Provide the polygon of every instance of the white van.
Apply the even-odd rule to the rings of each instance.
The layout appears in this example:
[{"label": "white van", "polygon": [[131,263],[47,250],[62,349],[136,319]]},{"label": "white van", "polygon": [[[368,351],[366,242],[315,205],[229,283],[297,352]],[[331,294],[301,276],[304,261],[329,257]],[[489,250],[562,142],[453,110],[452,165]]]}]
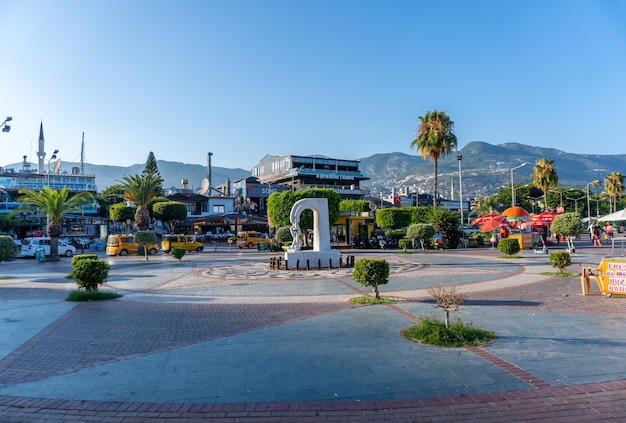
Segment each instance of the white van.
[{"label": "white van", "polygon": [[[21,252],[20,256],[25,257],[34,257],[37,248],[42,247],[44,250],[46,256],[50,255],[50,237],[37,237],[35,238],[24,238],[22,241]],[[75,253],[75,247],[60,239],[59,238],[58,253],[67,257],[72,257]]]}]

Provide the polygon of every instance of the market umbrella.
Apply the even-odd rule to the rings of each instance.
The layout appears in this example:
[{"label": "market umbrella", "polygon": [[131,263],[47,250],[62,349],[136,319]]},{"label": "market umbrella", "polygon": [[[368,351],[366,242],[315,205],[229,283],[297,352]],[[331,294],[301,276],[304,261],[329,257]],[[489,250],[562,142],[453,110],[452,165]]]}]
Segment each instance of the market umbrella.
[{"label": "market umbrella", "polygon": [[554,212],[548,211],[547,211],[540,213],[530,217],[533,221],[533,226],[549,226],[552,222],[554,219],[556,215]]},{"label": "market umbrella", "polygon": [[474,225],[481,225],[485,223],[489,220],[495,217],[497,217],[500,215],[492,213],[490,214],[484,215],[471,221],[471,224]]},{"label": "market umbrella", "polygon": [[506,220],[506,216],[500,216],[495,216],[490,218],[483,223],[480,227],[480,231],[483,232],[489,232],[496,229]]},{"label": "market umbrella", "polygon": [[530,220],[530,215],[528,211],[521,207],[517,206],[513,207],[511,207],[503,211],[502,215],[508,218],[511,218],[512,221],[516,219],[512,219],[515,218],[519,221]]},{"label": "market umbrella", "polygon": [[609,222],[617,221],[621,221],[626,220],[626,208],[621,210],[613,213],[599,218],[596,220],[601,221],[611,221]]}]

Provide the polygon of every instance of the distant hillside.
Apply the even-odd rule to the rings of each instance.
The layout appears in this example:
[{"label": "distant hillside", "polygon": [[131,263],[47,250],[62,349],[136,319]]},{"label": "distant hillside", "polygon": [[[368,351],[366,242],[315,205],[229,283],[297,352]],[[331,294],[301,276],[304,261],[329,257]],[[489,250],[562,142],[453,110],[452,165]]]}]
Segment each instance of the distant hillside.
[{"label": "distant hillside", "polygon": [[[593,155],[566,153],[560,150],[513,143],[494,145],[479,141],[475,141],[466,145],[460,152],[462,156],[461,164],[464,197],[480,194],[494,194],[500,185],[511,185],[511,168],[527,163],[524,167],[517,169],[513,172],[515,185],[532,181],[531,175],[536,160],[544,157],[554,161],[559,180],[559,185],[577,188],[581,188],[594,179],[604,180],[608,173],[616,171],[626,174],[626,155]],[[375,192],[387,192],[392,188],[412,187],[428,192],[432,191],[433,163],[428,159],[423,159],[416,151],[414,155],[396,153],[378,154],[361,159],[361,170],[371,178],[367,185]],[[458,191],[458,161],[455,153],[438,161],[438,189],[442,195],[449,198],[452,183]]]},{"label": "distant hillside", "polygon": [[[526,162],[525,166],[514,171],[514,184],[530,183],[532,170],[537,159],[545,157],[554,161],[561,186],[582,188],[595,179],[603,180],[610,172],[619,171],[626,175],[626,155],[592,155],[567,153],[559,150],[513,143],[494,145],[474,140],[460,151],[462,158],[461,164],[464,197],[473,197],[479,194],[491,195],[496,192],[499,186],[510,186],[512,168]],[[388,194],[392,188],[404,189],[408,187],[426,192],[432,192],[433,163],[417,154],[395,153],[377,154],[360,159],[362,172],[371,179],[364,184],[375,194],[381,192]],[[207,177],[206,166],[158,160],[158,167],[166,188],[174,187],[180,188],[182,179],[188,179],[190,189],[198,189],[203,178]],[[145,164],[138,164],[127,167],[86,164],[85,173],[96,175],[96,181],[99,191],[118,182],[126,175],[140,174]],[[458,162],[454,153],[439,161],[438,190],[443,197],[451,198],[451,188],[453,184],[458,194]],[[252,175],[247,170],[212,167],[212,182],[215,187],[227,181],[236,181]],[[79,164],[63,162],[60,171],[69,172]],[[4,166],[10,168],[21,169],[22,163]]]}]

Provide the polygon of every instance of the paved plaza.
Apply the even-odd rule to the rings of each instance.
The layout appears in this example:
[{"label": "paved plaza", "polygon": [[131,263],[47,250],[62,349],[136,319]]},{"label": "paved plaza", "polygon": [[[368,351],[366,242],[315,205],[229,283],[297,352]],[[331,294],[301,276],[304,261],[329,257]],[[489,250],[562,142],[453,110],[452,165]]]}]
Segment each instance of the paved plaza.
[{"label": "paved plaza", "polygon": [[[498,251],[486,248],[400,254],[396,251],[344,250],[358,258],[371,257],[388,259],[391,269],[389,284],[380,287],[381,295],[404,299],[391,305],[358,306],[348,300],[371,292],[351,280],[352,269],[296,271],[273,271],[267,266],[272,253],[211,247],[200,253],[188,253],[181,263],[163,253],[149,257],[102,257],[113,266],[104,289],[123,293],[122,299],[74,304],[63,300],[76,284],[66,276],[71,272],[71,259],[44,263],[24,258],[0,264],[0,422],[381,422],[475,421],[480,422],[542,421],[559,422],[626,421],[626,296],[602,297],[594,285],[591,295],[582,296],[579,278],[551,278],[548,256],[525,249],[520,258],[502,259]],[[425,346],[404,339],[400,332],[422,317],[441,316],[427,288],[440,283],[457,285],[468,297],[454,317],[496,333],[498,340],[485,348],[454,349]],[[579,242],[570,272],[579,272],[581,266],[596,265],[611,247],[593,248],[587,240]]]}]

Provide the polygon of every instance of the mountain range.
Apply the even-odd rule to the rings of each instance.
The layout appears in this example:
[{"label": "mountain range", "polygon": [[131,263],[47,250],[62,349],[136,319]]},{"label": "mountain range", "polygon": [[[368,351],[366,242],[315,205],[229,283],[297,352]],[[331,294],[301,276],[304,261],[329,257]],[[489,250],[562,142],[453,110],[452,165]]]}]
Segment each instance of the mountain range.
[{"label": "mountain range", "polygon": [[[512,174],[515,186],[532,182],[532,170],[537,159],[544,158],[554,161],[560,187],[582,188],[595,179],[602,181],[611,172],[618,171],[626,175],[626,155],[574,154],[555,149],[512,143],[494,145],[479,141],[472,141],[460,150],[463,198],[472,198],[479,194],[488,195],[495,194],[500,186],[510,186]],[[363,184],[375,194],[381,192],[386,195],[393,189],[432,192],[434,163],[417,155],[395,152],[377,154],[360,159],[362,172],[371,179]],[[206,166],[159,160],[157,164],[166,188],[181,188],[183,179],[188,181],[188,188],[197,191],[208,172]],[[140,174],[146,164],[136,164],[128,167],[85,164],[85,173],[94,174],[99,191],[120,182],[125,175]],[[447,198],[452,198],[451,189],[458,193],[459,175],[459,161],[456,152],[438,160],[438,193]],[[250,176],[250,171],[239,168],[225,168],[212,166],[212,186],[224,184],[227,180],[234,181]],[[62,163],[60,172],[69,171],[79,163]],[[21,169],[22,163],[4,166],[10,168]]]}]

